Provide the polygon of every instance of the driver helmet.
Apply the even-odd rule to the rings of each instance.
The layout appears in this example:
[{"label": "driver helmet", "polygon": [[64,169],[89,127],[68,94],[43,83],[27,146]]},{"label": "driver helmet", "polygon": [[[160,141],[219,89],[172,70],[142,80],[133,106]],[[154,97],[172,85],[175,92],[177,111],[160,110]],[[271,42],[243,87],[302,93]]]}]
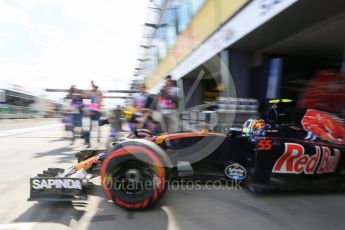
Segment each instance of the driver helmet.
[{"label": "driver helmet", "polygon": [[265,133],[266,125],[264,120],[260,119],[255,119],[251,118],[246,121],[245,121],[243,125],[242,130],[243,135],[254,135],[252,134],[264,135]]}]

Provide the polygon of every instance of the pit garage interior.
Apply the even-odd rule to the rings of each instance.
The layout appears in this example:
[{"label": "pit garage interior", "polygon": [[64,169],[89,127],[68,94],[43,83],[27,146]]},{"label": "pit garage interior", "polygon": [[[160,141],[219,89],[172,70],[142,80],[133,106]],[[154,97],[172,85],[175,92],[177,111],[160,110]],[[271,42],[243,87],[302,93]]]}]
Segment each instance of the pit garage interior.
[{"label": "pit garage interior", "polygon": [[[332,4],[326,4],[321,0],[302,0],[294,4],[272,19],[231,46],[229,51],[230,59],[230,70],[236,80],[237,95],[241,97],[253,97],[258,99],[263,104],[267,98],[282,97],[287,97],[295,100],[298,99],[300,92],[317,72],[323,70],[329,70],[340,71],[344,62],[345,42],[345,1],[332,1]],[[241,69],[247,65],[247,71]],[[276,75],[271,77],[272,72]],[[277,67],[276,71],[271,71]]]},{"label": "pit garage interior", "polygon": [[208,61],[183,77],[180,81],[185,96],[198,79],[202,70],[207,66],[213,66],[212,75],[206,70],[192,96],[188,96],[188,101],[184,106],[191,107],[216,97],[223,86],[218,84],[214,79],[221,78],[221,66],[216,64],[219,57],[227,64],[236,88],[236,96],[246,98],[257,98],[261,104],[267,104],[267,98],[290,98],[296,101],[301,91],[312,77],[320,70],[328,70],[341,71],[345,55],[345,0],[334,0],[326,4],[323,0],[301,0],[286,9],[261,26],[254,30]]}]

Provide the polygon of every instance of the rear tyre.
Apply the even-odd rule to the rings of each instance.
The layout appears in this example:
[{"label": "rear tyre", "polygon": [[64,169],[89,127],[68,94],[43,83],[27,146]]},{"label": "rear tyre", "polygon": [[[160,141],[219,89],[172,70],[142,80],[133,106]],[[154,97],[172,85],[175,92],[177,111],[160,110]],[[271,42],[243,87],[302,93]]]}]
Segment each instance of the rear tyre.
[{"label": "rear tyre", "polygon": [[150,142],[141,140],[139,141],[130,141],[123,143],[121,147],[109,152],[101,167],[101,173],[102,187],[105,194],[117,205],[124,208],[134,210],[149,208],[155,205],[165,192],[169,177],[171,165],[164,151]]}]

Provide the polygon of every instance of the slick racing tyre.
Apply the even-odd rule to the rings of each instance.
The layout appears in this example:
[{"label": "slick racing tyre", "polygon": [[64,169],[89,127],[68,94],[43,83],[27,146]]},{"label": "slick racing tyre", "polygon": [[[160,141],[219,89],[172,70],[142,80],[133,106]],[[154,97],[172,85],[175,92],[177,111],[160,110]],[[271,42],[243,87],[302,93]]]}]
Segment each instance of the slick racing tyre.
[{"label": "slick racing tyre", "polygon": [[171,166],[172,168],[170,161],[163,150],[153,143],[146,140],[131,140],[126,142],[122,142],[120,147],[115,148],[109,152],[101,167],[101,172],[102,188],[107,197],[113,201],[117,205],[124,208],[135,210],[148,208],[157,203],[164,193],[166,189],[169,177]]}]

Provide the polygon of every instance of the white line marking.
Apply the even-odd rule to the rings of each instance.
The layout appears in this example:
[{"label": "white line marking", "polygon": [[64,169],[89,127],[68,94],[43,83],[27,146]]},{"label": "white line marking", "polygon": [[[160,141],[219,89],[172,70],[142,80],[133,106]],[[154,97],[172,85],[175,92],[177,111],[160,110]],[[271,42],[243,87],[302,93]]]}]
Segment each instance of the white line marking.
[{"label": "white line marking", "polygon": [[15,224],[1,224],[0,227],[1,230],[5,229],[8,230],[31,230],[33,227],[34,223],[17,223]]},{"label": "white line marking", "polygon": [[167,230],[180,230],[180,227],[178,226],[176,218],[173,213],[171,209],[167,206],[161,206],[162,210],[166,213],[168,220]]},{"label": "white line marking", "polygon": [[89,229],[90,224],[93,217],[96,215],[99,208],[100,203],[105,199],[103,198],[93,196],[89,196],[87,210],[88,210],[78,222],[71,223],[69,227],[70,227],[73,229]]},{"label": "white line marking", "polygon": [[64,124],[51,124],[53,125],[48,125],[32,127],[17,129],[10,130],[0,131],[0,137],[10,136],[13,135],[27,133],[29,132],[42,130],[46,129],[57,128],[55,127],[60,127]]}]

